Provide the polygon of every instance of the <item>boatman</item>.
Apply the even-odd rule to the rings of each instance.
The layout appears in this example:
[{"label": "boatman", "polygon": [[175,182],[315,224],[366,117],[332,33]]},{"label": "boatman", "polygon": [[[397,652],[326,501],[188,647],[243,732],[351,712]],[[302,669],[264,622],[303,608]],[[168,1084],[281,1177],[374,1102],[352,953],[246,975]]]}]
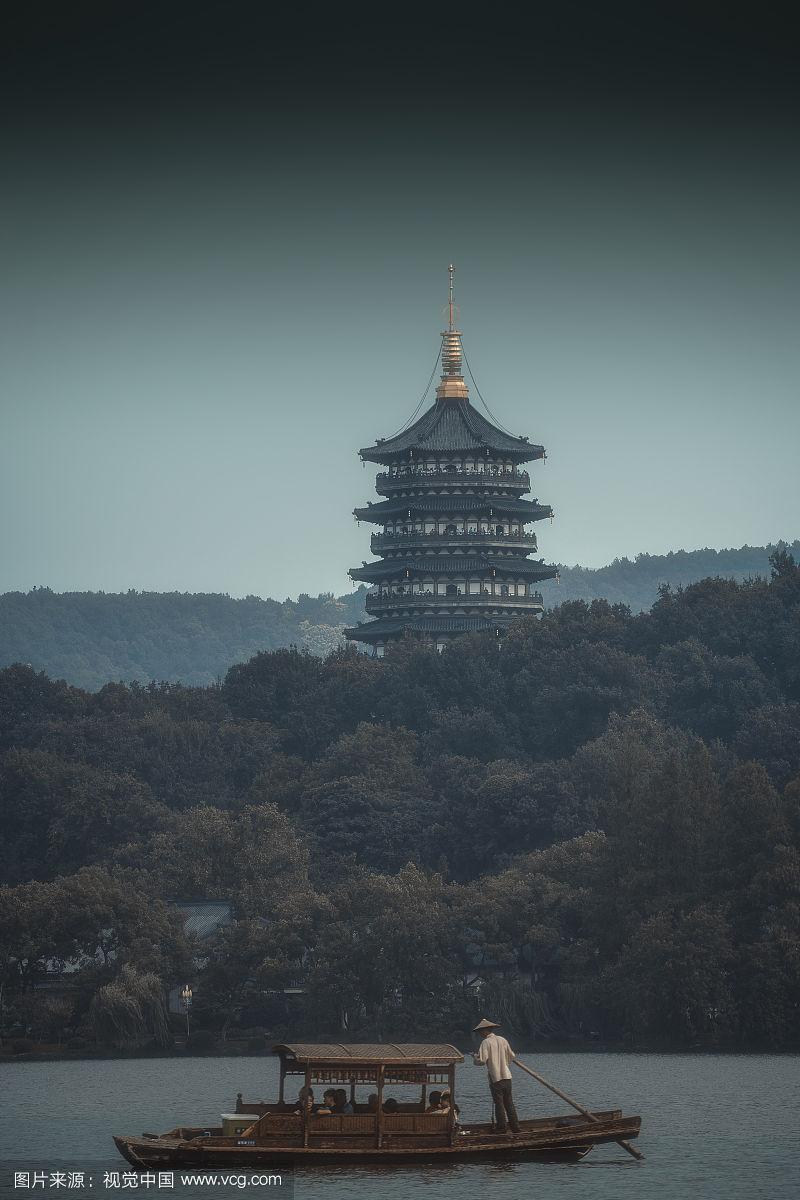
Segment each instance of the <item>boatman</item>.
[{"label": "boatman", "polygon": [[487,1065],[489,1085],[494,1105],[496,1131],[500,1133],[506,1133],[510,1127],[512,1133],[516,1135],[521,1131],[512,1095],[512,1077],[509,1065],[516,1056],[505,1038],[496,1034],[499,1024],[483,1018],[475,1028],[482,1040],[478,1051],[473,1054],[475,1065]]}]

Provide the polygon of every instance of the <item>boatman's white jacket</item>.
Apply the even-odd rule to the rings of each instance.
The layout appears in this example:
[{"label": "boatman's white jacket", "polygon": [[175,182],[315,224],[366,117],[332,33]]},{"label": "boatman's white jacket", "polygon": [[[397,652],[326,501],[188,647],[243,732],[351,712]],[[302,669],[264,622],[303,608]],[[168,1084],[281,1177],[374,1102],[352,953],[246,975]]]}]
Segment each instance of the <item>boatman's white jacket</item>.
[{"label": "boatman's white jacket", "polygon": [[512,1079],[510,1064],[516,1057],[508,1042],[504,1037],[491,1033],[483,1039],[478,1051],[472,1056],[476,1065],[486,1064],[490,1081],[495,1082],[505,1079]]}]

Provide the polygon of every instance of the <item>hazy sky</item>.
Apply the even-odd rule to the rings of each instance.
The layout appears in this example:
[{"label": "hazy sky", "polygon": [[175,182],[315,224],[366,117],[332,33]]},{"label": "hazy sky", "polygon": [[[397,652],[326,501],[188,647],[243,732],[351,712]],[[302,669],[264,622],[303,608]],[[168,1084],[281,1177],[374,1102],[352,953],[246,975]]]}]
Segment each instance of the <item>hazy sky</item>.
[{"label": "hazy sky", "polygon": [[135,19],[85,5],[23,30],[6,54],[7,97],[0,235],[2,334],[0,365],[0,589],[221,591],[274,597],[351,589],[347,568],[369,557],[369,527],[355,525],[351,509],[373,497],[374,468],[362,468],[355,451],[403,425],[421,397],[438,349],[448,261],[455,261],[465,347],[483,395],[503,425],[547,446],[550,461],[534,470],[534,495],[555,507],[556,521],[538,526],[541,553],[550,561],[596,566],[635,553],[760,543],[798,536],[800,172],[790,53],[777,30],[733,29],[723,7],[686,26],[593,25],[590,6],[566,5],[536,30],[433,27],[426,15],[386,42],[378,29],[314,27],[314,41],[235,4],[187,8],[188,26],[146,4]]}]

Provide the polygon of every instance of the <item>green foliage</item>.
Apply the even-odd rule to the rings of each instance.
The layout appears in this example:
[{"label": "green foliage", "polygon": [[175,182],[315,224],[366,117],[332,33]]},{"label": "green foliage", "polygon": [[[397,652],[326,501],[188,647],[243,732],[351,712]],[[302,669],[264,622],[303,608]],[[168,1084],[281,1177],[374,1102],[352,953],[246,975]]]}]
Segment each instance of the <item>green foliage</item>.
[{"label": "green foliage", "polygon": [[63,682],[50,680],[45,673],[17,663],[0,672],[0,751],[16,744],[23,737],[26,725],[46,721],[69,720],[83,710],[87,696]]},{"label": "green foliage", "polygon": [[314,1028],[326,1035],[353,1038],[411,1037],[419,1028],[442,1032],[460,1018],[464,1000],[458,969],[457,930],[449,894],[441,878],[408,866],[395,875],[355,874],[330,892],[331,913],[321,926],[309,963],[310,1002],[307,1011]]},{"label": "green foliage", "polygon": [[[354,592],[337,598],[328,593],[281,602],[252,596],[238,600],[222,594],[150,593],[55,593],[48,587],[0,595],[0,665],[22,663],[91,691],[120,680],[138,680],[142,685],[167,680],[204,687],[213,685],[234,665],[262,652],[295,646],[322,657],[340,645],[344,628],[364,619],[364,585]],[[641,554],[635,560],[619,559],[600,569],[560,566],[560,584],[544,584],[545,604],[549,609],[602,599],[614,608],[645,612],[656,602],[661,587],[682,588],[708,577],[742,581],[759,577],[785,577],[785,559],[800,555],[800,541],[787,546],[743,547],[739,549],[680,551],[660,556]],[[53,693],[48,703],[69,703],[64,684],[46,684]],[[0,693],[0,739],[4,729],[3,700]],[[371,719],[368,710],[359,719]]]},{"label": "green foliage", "polygon": [[605,599],[611,604],[622,604],[634,612],[648,610],[656,600],[660,588],[666,585],[672,588],[684,588],[697,581],[709,577],[729,579],[740,582],[759,577],[768,578],[775,554],[800,554],[800,542],[795,541],[788,546],[780,542],[777,547],[751,547],[746,545],[738,549],[714,550],[676,551],[663,555],[638,554],[634,560],[622,558],[605,567],[594,569],[560,566],[560,586],[547,588],[546,603],[554,605],[563,601]]},{"label": "green foliage", "polygon": [[28,878],[51,878],[57,873],[77,870],[83,864],[95,862],[106,856],[110,848],[125,842],[138,831],[159,828],[169,822],[169,810],[154,799],[147,784],[129,774],[119,775],[80,763],[69,762],[39,750],[10,750],[0,763],[0,788],[5,804],[5,836],[2,854],[3,876],[10,882]]},{"label": "green foliage", "polygon": [[144,972],[164,976],[186,971],[189,948],[180,926],[180,919],[161,900],[130,885],[128,881],[98,866],[81,868],[77,873],[44,883],[33,882],[12,886],[0,886],[0,981],[5,999],[27,995],[36,983],[45,978],[49,966],[69,964],[80,974],[83,968],[90,979],[129,964]]},{"label": "green foliage", "polygon": [[151,1036],[157,1046],[164,1047],[171,1043],[165,998],[161,981],[155,974],[138,972],[132,965],[125,964],[113,980],[99,988],[91,1003],[90,1021],[96,1040],[100,1043],[122,1048],[139,1042],[144,1038]]},{"label": "green foliage", "polygon": [[204,1029],[196,1029],[190,1036],[186,1044],[186,1049],[191,1053],[207,1053],[213,1051],[216,1047],[216,1038],[212,1031]]},{"label": "green foliage", "polygon": [[147,877],[149,886],[162,895],[234,899],[240,915],[256,914],[272,917],[290,895],[301,895],[309,889],[308,877],[309,855],[307,846],[297,835],[289,819],[272,805],[263,804],[257,807],[249,806],[233,815],[211,806],[189,809],[175,815],[169,829],[128,845],[117,857],[119,861],[137,865]]},{"label": "green foliage", "polygon": [[338,599],[329,594],[283,602],[251,596],[241,600],[218,594],[153,593],[132,591],[116,594],[83,592],[58,594],[47,588],[36,588],[27,593],[13,592],[0,595],[0,664],[29,663],[53,676],[92,690],[120,679],[154,682],[179,679],[200,686],[212,686],[234,664],[262,651],[296,644],[323,654],[337,646],[343,628],[363,617],[364,588]]},{"label": "green foliage", "polygon": [[[297,649],[265,650],[206,687],[109,683],[91,695],[19,665],[0,672],[0,1003],[3,1023],[56,1039],[87,1028],[116,1046],[165,1039],[159,1007],[169,986],[196,979],[192,1021],[214,1041],[238,1026],[336,1039],[466,1037],[478,1011],[492,1009],[515,1035],[551,1039],[593,1036],[640,1045],[796,1047],[800,1042],[800,573],[790,553],[777,551],[770,579],[705,579],[677,591],[665,586],[649,613],[599,599],[569,601],[538,620],[518,621],[501,646],[490,637],[464,637],[442,653],[409,637],[378,662],[347,646],[321,658]],[[166,898],[230,900],[235,920],[201,945],[190,947]],[[36,987],[56,965],[70,964],[73,1009],[49,1009]]]}]

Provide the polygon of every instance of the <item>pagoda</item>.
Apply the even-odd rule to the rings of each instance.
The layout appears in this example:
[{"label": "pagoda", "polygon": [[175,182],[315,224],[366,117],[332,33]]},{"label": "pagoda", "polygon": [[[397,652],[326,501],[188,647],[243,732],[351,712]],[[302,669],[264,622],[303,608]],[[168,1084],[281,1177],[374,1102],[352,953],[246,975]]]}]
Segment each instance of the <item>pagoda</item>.
[{"label": "pagoda", "polygon": [[355,519],[375,524],[370,547],[379,559],[350,570],[351,579],[372,585],[366,596],[366,612],[372,619],[344,632],[349,639],[371,645],[376,656],[382,656],[387,643],[410,632],[432,640],[441,651],[452,638],[468,632],[489,631],[498,638],[517,617],[541,614],[544,600],[534,585],[557,575],[557,569],[531,557],[537,551],[537,537],[525,527],[553,515],[552,507],[524,497],[530,492],[530,475],[520,464],[545,459],[544,447],[503,431],[472,406],[462,369],[462,333],[454,327],[453,265],[449,267],[449,325],[442,334],[441,375],[434,403],[408,429],[359,451],[361,459],[384,467],[376,477],[376,492],[385,499],[354,510]]}]

